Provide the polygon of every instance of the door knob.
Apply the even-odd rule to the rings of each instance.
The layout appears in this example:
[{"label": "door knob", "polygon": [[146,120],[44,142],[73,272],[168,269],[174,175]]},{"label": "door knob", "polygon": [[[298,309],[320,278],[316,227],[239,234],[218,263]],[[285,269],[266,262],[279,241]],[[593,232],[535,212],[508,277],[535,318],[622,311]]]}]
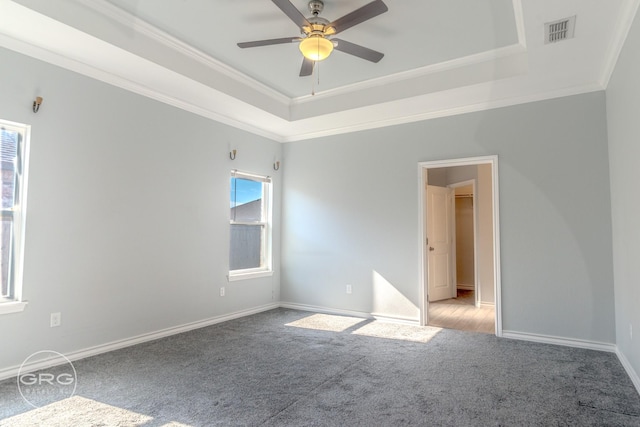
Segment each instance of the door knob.
[{"label": "door knob", "polygon": [[429,247],[429,251],[434,251],[435,249],[433,247]]}]

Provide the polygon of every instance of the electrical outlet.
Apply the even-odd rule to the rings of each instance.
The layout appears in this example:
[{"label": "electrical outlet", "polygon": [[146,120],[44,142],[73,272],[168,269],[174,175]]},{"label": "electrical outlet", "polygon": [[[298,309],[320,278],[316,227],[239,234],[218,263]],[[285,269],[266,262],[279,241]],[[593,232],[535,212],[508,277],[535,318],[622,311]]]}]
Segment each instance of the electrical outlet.
[{"label": "electrical outlet", "polygon": [[61,313],[59,312],[55,313],[51,313],[50,318],[50,327],[59,327],[61,324]]},{"label": "electrical outlet", "polygon": [[346,285],[346,293],[348,294],[352,294],[352,285]]},{"label": "electrical outlet", "polygon": [[220,296],[223,297],[225,296],[225,287],[221,287],[220,290]]}]

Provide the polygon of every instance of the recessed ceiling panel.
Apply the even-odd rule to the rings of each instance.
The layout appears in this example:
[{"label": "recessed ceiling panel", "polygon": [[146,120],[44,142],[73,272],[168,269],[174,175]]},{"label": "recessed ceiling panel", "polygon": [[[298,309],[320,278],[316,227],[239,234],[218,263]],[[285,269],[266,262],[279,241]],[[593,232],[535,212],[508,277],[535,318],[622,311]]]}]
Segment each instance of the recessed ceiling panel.
[{"label": "recessed ceiling panel", "polygon": [[[302,57],[296,43],[241,49],[237,46],[237,42],[300,36],[299,28],[270,0],[108,0],[114,5],[264,84],[290,97],[306,96],[313,90],[319,92],[492,50],[518,43],[517,31],[512,0],[385,0],[389,11],[346,30],[338,35],[342,39],[386,54],[379,63],[372,63],[335,50],[329,58],[319,63],[313,76],[299,78]],[[370,2],[370,0],[325,0],[324,10],[320,16],[332,21]],[[292,0],[293,4],[306,16],[310,15],[306,0]]]}]

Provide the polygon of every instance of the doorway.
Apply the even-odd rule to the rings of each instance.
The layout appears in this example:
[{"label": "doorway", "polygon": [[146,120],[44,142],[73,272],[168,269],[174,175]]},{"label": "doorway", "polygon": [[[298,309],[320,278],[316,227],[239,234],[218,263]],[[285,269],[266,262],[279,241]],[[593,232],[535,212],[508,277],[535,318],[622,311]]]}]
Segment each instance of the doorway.
[{"label": "doorway", "polygon": [[[420,302],[421,324],[426,325],[439,322],[444,309],[455,311],[459,324],[464,325],[474,321],[459,316],[483,318],[484,326],[478,326],[478,331],[487,332],[487,320],[491,322],[489,328],[498,336],[502,336],[501,312],[498,192],[498,172],[497,155],[473,158],[445,160],[419,163],[419,200],[420,212],[419,225],[421,237],[420,254],[421,275],[420,286]],[[471,219],[474,237],[471,241],[472,254],[460,252],[460,244],[469,246],[469,242],[458,241],[455,230],[456,220],[455,216],[456,204],[464,205],[474,213],[464,213],[467,223]],[[442,234],[446,234],[450,246],[437,249],[443,239]],[[466,265],[460,270],[455,258],[466,257]],[[449,194],[449,198],[433,196],[435,190],[440,194]],[[441,217],[446,217],[451,221],[450,226]],[[445,208],[433,206],[443,202]],[[434,257],[434,253],[440,253],[439,259]]]},{"label": "doorway", "polygon": [[456,279],[455,283],[456,291],[456,297],[479,308],[482,301],[478,285],[477,272],[476,246],[477,238],[477,203],[476,196],[477,178],[454,183],[447,185],[454,190],[454,200],[453,213],[455,236],[455,269]]}]

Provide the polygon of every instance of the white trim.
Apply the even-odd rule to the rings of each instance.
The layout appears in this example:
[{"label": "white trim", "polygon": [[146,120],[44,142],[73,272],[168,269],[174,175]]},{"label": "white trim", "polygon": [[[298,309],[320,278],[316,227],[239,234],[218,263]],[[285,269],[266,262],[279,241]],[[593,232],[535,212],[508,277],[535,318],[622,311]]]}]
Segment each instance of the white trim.
[{"label": "white trim", "polygon": [[280,302],[280,307],[285,308],[304,311],[328,314],[354,317],[366,319],[374,319],[382,322],[402,324],[416,326],[420,325],[419,319],[402,316],[390,316],[386,314],[373,313],[369,313],[357,311],[338,309],[327,307],[309,305],[287,302]]},{"label": "white trim", "polygon": [[478,304],[479,307],[484,308],[495,308],[495,303],[491,302],[481,302],[481,300]]},{"label": "white trim", "polygon": [[372,313],[373,318],[378,321],[388,323],[393,323],[414,326],[420,326],[420,322],[419,319],[403,317],[396,317],[385,315],[380,314]]},{"label": "white trim", "polygon": [[[135,22],[140,34],[163,45],[220,75],[238,82],[240,86],[247,86],[260,98],[259,103],[249,101],[254,98],[242,90],[244,101],[227,94],[224,88],[217,89],[99,39],[19,4],[8,1],[2,3],[7,13],[16,15],[14,21],[0,37],[1,46],[87,76],[242,130],[280,142],[296,141],[473,112],[595,91],[605,89],[633,15],[640,0],[625,0],[619,11],[623,22],[609,50],[611,54],[604,71],[598,73],[596,81],[533,94],[513,95],[525,91],[540,89],[536,77],[530,82],[525,73],[511,83],[506,79],[447,89],[447,104],[470,103],[437,111],[423,111],[438,105],[431,98],[436,92],[415,95],[411,98],[397,99],[388,94],[376,104],[351,109],[353,124],[338,120],[336,126],[329,116],[339,113],[326,106],[305,119],[289,120],[297,104],[308,102],[304,97],[292,99],[246,75],[240,76],[237,71],[159,30],[103,0],[78,0],[78,5],[90,12],[93,8],[108,16],[108,22],[117,21]],[[510,61],[511,57],[522,56],[522,61],[514,61],[523,68],[528,53],[525,37],[522,0],[512,0],[518,35],[518,43],[491,51],[484,52],[411,72],[424,79],[427,73],[473,64],[480,60]],[[101,51],[105,48],[119,59],[109,66],[110,72],[102,71],[96,55],[85,55],[71,44],[54,43],[38,30],[50,29],[63,30],[67,38],[82,37],[89,52]],[[367,88],[376,83],[375,79],[331,91],[317,93],[313,99],[328,101],[332,95],[359,90],[368,98]],[[140,63],[151,69],[162,71],[162,79],[152,82],[127,69],[137,69]],[[504,87],[505,93],[493,95],[493,87]],[[176,92],[174,87],[188,87],[183,93]],[[403,80],[403,73],[388,78]],[[420,104],[415,103],[416,98],[425,99]],[[137,64],[124,67],[116,64]],[[65,53],[77,59],[66,58]],[[265,108],[264,103],[274,105]],[[484,101],[487,96],[494,100]]]},{"label": "white trim", "polygon": [[499,183],[498,156],[494,156],[494,161],[491,163],[492,167],[492,186],[493,208],[493,217],[494,267],[494,296],[496,323],[496,336],[502,337],[502,312],[501,289],[501,261],[500,238]]},{"label": "white trim", "polygon": [[[281,136],[262,127],[225,115],[222,110],[207,108],[192,102],[164,94],[157,89],[129,79],[113,72],[106,71],[88,63],[70,57],[41,46],[24,41],[5,34],[0,34],[0,46],[19,53],[63,68],[131,92],[213,120],[278,142],[285,142]],[[210,90],[222,98],[247,104],[229,96],[225,96],[215,88]],[[177,79],[194,82],[190,78],[177,75]],[[257,110],[257,106],[249,108]]]},{"label": "white trim", "polygon": [[104,0],[76,0],[91,9],[125,26],[134,28],[136,32],[151,39],[172,50],[180,53],[194,60],[212,70],[218,72],[271,98],[275,101],[286,105],[290,103],[290,98],[274,89],[258,81],[238,70],[189,45],[181,40],[161,30],[157,27]]},{"label": "white trim", "polygon": [[448,203],[449,213],[448,217],[449,225],[449,231],[448,235],[450,243],[449,253],[450,261],[449,269],[450,281],[450,298],[457,298],[457,271],[456,267],[457,263],[457,247],[455,221],[455,190],[447,185],[448,195]]},{"label": "white trim", "polygon": [[314,96],[308,95],[292,98],[267,85],[260,82],[228,65],[193,47],[153,25],[104,0],[77,0],[82,4],[99,13],[127,27],[133,26],[138,33],[156,41],[167,48],[180,53],[236,81],[270,97],[277,102],[287,105],[293,105],[307,102],[324,97],[336,96],[396,82],[400,82],[451,69],[480,63],[521,53],[525,50],[526,44],[524,38],[524,23],[521,0],[513,0],[514,18],[516,23],[518,43],[511,45],[474,54],[452,60],[386,76],[355,83],[330,90],[318,92]]},{"label": "white trim", "polygon": [[514,17],[517,31],[519,44],[525,49],[527,45],[526,40],[526,35],[525,28],[526,28],[524,20],[524,13],[521,0],[513,0]]},{"label": "white trim", "polygon": [[20,312],[24,311],[25,308],[28,303],[27,301],[13,301],[9,302],[0,302],[0,315]]},{"label": "white trim", "polygon": [[[203,90],[210,92],[207,98],[215,101],[215,105],[204,104],[201,99],[195,99],[190,94],[189,99],[163,93],[140,82],[117,75],[117,71],[107,72],[85,62],[73,59],[57,52],[53,46],[44,47],[24,40],[23,35],[17,30],[15,35],[0,34],[0,46],[70,70],[129,91],[242,130],[280,142],[288,142],[316,138],[413,122],[509,106],[596,91],[604,89],[600,83],[591,83],[520,96],[508,96],[504,98],[478,102],[435,111],[417,112],[410,100],[398,100],[361,108],[364,114],[358,117],[367,117],[353,124],[345,125],[322,129],[328,121],[311,118],[308,126],[297,128],[295,123],[238,100],[215,89],[209,88],[184,76],[175,75],[172,85],[188,84],[193,92],[195,86],[202,86]],[[127,52],[120,52],[115,46],[110,46],[112,54],[117,53],[128,60],[136,58],[138,63],[144,62],[141,58]],[[246,114],[234,116],[218,106],[233,104],[233,111],[247,109]],[[392,111],[400,116],[384,119],[380,113],[367,114],[368,111]],[[28,10],[23,13],[30,17],[34,13]],[[44,17],[40,17],[42,22],[49,23]],[[16,3],[15,8],[26,9]],[[459,99],[460,95],[452,95],[455,99]],[[432,105],[429,101],[423,105]],[[320,130],[306,131],[315,128]],[[510,49],[523,48],[517,46]],[[494,83],[485,83],[489,86]]]},{"label": "white trim", "polygon": [[[279,307],[277,303],[272,303],[264,305],[210,318],[152,332],[147,333],[124,339],[64,354],[68,359],[72,361],[81,359],[112,351],[150,341],[220,323],[274,309]],[[21,371],[27,372],[49,367],[46,360],[25,364]],[[15,377],[18,373],[20,366],[9,367],[11,368],[0,369],[0,380]]]},{"label": "white trim", "polygon": [[297,310],[321,313],[337,315],[356,317],[366,319],[373,319],[374,317],[372,314],[364,312],[349,310],[338,309],[325,307],[302,304],[295,303],[289,302],[280,302],[279,306],[282,308],[287,308]]},{"label": "white trim", "polygon": [[9,273],[12,298],[8,301],[3,299],[0,303],[0,314],[14,313],[23,311],[27,304],[23,299],[23,293],[24,257],[26,237],[26,222],[28,193],[31,125],[0,119],[0,127],[18,133],[22,138],[17,150],[18,159],[21,163],[18,168],[21,172],[16,175],[18,190],[18,204],[13,207],[12,226],[12,236],[13,253],[10,257]]},{"label": "white trim", "polygon": [[420,318],[421,325],[428,325],[428,306],[425,275],[426,266],[425,243],[426,239],[425,208],[425,190],[427,170],[431,168],[490,164],[492,168],[493,224],[494,280],[495,318],[495,336],[502,337],[501,288],[500,251],[499,218],[498,155],[476,157],[418,162],[419,192],[419,214],[418,223],[420,244],[419,249],[419,262],[420,270],[419,274]]},{"label": "white trim", "polygon": [[[328,129],[303,133],[302,132],[287,136],[283,135],[279,140],[285,143],[362,131],[421,121],[464,114],[529,103],[600,91],[604,90],[603,86],[597,82],[580,85],[543,92],[486,101],[444,109],[413,114],[405,115],[388,119],[381,119],[377,117],[371,121],[336,127]],[[393,112],[402,112],[403,108],[402,100],[398,103],[389,103],[394,106]]]},{"label": "white trim", "polygon": [[229,282],[271,276],[273,275],[273,246],[272,242],[273,238],[273,194],[272,196],[273,189],[272,180],[270,176],[256,174],[239,171],[235,169],[231,171],[231,178],[239,178],[261,183],[262,194],[261,197],[261,220],[248,222],[238,221],[230,217],[230,227],[234,225],[243,225],[262,226],[261,249],[261,257],[260,266],[253,268],[238,269],[229,271],[227,278]]},{"label": "white trim", "polygon": [[[287,308],[297,310],[355,317],[412,325],[419,325],[419,320],[374,315],[358,311],[346,310],[286,302],[268,304],[177,326],[139,335],[133,337],[75,351],[64,355],[69,361],[74,361],[143,343],[170,336],[244,317],[278,308]],[[613,344],[551,336],[510,331],[502,331],[502,337],[509,339],[514,339],[542,343],[589,349],[599,351],[612,352],[616,354],[637,390],[640,394],[640,379],[624,355],[619,350],[617,346]],[[60,364],[58,358],[35,361],[22,366],[18,365],[0,370],[0,381],[17,376],[19,372],[30,372]]]},{"label": "white trim", "polygon": [[269,277],[273,275],[273,270],[269,270],[267,271],[259,271],[244,273],[230,273],[226,276],[229,282],[259,278],[264,277]]},{"label": "white trim", "polygon": [[138,33],[156,41],[167,48],[184,55],[202,64],[208,68],[255,90],[269,97],[273,100],[289,107],[317,100],[326,97],[338,96],[358,91],[365,91],[372,88],[389,84],[408,81],[434,73],[477,64],[523,53],[526,49],[524,17],[521,0],[513,0],[514,17],[517,33],[517,43],[502,47],[407,71],[359,82],[329,90],[318,92],[314,95],[306,95],[298,97],[291,97],[214,58],[132,14],[104,0],[78,0],[78,2],[99,13],[127,27],[133,26]]},{"label": "white trim", "polygon": [[426,194],[428,183],[428,171],[419,162],[418,167],[419,210],[418,211],[418,234],[419,238],[418,251],[420,255],[419,270],[419,299],[420,321],[420,325],[424,326],[428,324],[428,308],[427,293],[425,289],[426,278],[427,253],[425,250],[427,243],[426,205]]},{"label": "white trim", "polygon": [[272,181],[271,176],[251,173],[237,170],[238,169],[232,169],[231,172],[232,176],[236,178],[240,178],[257,181],[265,183],[271,183]]},{"label": "white trim", "polygon": [[630,378],[635,387],[637,392],[640,394],[640,378],[637,373],[633,368],[628,360],[624,354],[620,351],[619,347],[616,346],[615,352],[622,365]]},{"label": "white trim", "polygon": [[523,53],[525,49],[520,43],[500,48],[486,51],[426,66],[379,77],[315,93],[314,95],[305,95],[291,99],[291,105],[295,106],[319,100],[323,98],[328,98],[371,89],[393,84],[417,79],[428,75],[483,63]]},{"label": "white trim", "polygon": [[640,0],[627,0],[622,7],[619,15],[617,29],[614,33],[609,47],[607,51],[608,54],[605,60],[600,81],[605,90],[608,86],[609,82],[614,71],[620,54],[623,48],[629,32],[631,28],[640,5]]},{"label": "white trim", "polygon": [[505,338],[540,343],[557,345],[601,351],[616,353],[616,344],[604,343],[595,341],[585,340],[554,336],[539,334],[528,333],[512,331],[503,331],[502,337]]}]

